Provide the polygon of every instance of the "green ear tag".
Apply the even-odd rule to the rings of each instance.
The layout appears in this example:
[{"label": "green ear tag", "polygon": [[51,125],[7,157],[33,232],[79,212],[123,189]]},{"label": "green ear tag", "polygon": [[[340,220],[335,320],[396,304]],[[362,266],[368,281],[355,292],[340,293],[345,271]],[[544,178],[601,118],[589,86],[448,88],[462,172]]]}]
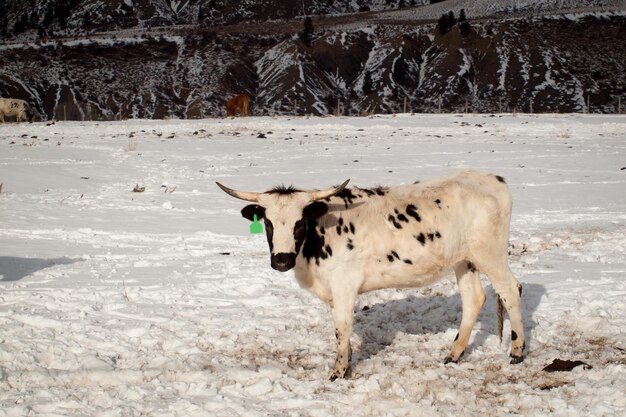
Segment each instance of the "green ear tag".
[{"label": "green ear tag", "polygon": [[250,226],[250,233],[253,234],[259,234],[263,233],[263,228],[262,224],[258,222],[256,213],[255,215],[254,213],[254,220],[252,224]]}]

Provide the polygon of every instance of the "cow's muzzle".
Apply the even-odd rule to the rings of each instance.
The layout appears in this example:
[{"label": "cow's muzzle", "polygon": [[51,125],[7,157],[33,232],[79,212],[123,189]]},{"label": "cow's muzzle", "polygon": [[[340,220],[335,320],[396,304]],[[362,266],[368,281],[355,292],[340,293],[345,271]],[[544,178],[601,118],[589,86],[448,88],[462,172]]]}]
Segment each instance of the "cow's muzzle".
[{"label": "cow's muzzle", "polygon": [[296,253],[279,253],[277,254],[271,254],[271,267],[276,270],[282,272],[288,271],[294,267],[296,262]]}]

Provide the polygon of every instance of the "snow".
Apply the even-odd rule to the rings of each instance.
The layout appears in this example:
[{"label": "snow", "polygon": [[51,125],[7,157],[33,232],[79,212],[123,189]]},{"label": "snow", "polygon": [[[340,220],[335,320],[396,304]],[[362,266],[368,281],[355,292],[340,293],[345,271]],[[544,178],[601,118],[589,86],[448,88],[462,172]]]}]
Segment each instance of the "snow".
[{"label": "snow", "polygon": [[[67,416],[339,416],[508,416],[617,416],[626,414],[626,117],[614,115],[401,115],[358,118],[256,117],[225,119],[100,122],[10,123],[0,124],[0,207],[0,416],[60,415]],[[508,364],[508,336],[501,345],[496,335],[495,299],[487,279],[482,280],[488,295],[465,356],[458,365],[442,363],[457,331],[462,306],[451,274],[429,288],[379,291],[362,295],[357,305],[351,378],[333,382],[327,381],[334,356],[334,329],[327,306],[297,286],[292,274],[271,270],[265,236],[247,234],[249,223],[238,215],[244,203],[228,197],[215,186],[215,180],[241,190],[259,191],[281,183],[310,188],[327,187],[349,178],[358,186],[402,184],[467,168],[489,170],[505,177],[514,195],[510,265],[522,284],[528,356],[521,365]],[[584,361],[593,368],[551,373],[541,370],[555,358]],[[143,193],[131,192],[136,184],[146,187]]]}]

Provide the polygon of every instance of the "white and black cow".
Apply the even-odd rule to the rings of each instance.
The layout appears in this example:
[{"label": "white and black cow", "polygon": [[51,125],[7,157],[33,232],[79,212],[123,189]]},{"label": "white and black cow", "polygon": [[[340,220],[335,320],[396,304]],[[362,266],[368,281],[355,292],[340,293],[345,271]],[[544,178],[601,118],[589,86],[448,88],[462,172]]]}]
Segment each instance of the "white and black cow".
[{"label": "white and black cow", "polygon": [[21,121],[32,121],[33,116],[29,104],[25,100],[8,98],[0,98],[0,119],[3,124],[5,120],[5,116],[16,117],[16,121],[19,123]]},{"label": "white and black cow", "polygon": [[336,359],[330,380],[346,376],[351,355],[350,338],[353,325],[353,312],[358,293],[393,287],[419,287],[433,282],[453,268],[459,286],[463,308],[460,329],[444,362],[459,362],[485,299],[479,272],[487,276],[508,312],[511,324],[511,363],[521,363],[525,346],[520,301],[521,287],[508,266],[509,227],[512,203],[511,195],[502,177],[475,171],[464,171],[448,177],[399,186],[373,189],[346,188],[348,181],[336,188],[324,191],[306,191],[280,187],[261,193],[235,191],[218,183],[219,187],[231,196],[256,203],[242,208],[243,217],[252,220],[254,215],[264,220],[271,254],[271,267],[279,271],[294,269],[297,282],[331,306],[338,342]]}]

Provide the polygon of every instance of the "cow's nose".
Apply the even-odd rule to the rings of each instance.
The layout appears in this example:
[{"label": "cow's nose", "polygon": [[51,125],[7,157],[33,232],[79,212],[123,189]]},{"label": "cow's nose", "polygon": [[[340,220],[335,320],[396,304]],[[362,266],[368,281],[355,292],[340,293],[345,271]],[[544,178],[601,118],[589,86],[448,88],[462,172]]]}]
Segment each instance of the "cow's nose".
[{"label": "cow's nose", "polygon": [[295,253],[279,253],[271,256],[271,267],[276,270],[283,272],[289,270],[295,266],[295,257],[296,259]]}]

